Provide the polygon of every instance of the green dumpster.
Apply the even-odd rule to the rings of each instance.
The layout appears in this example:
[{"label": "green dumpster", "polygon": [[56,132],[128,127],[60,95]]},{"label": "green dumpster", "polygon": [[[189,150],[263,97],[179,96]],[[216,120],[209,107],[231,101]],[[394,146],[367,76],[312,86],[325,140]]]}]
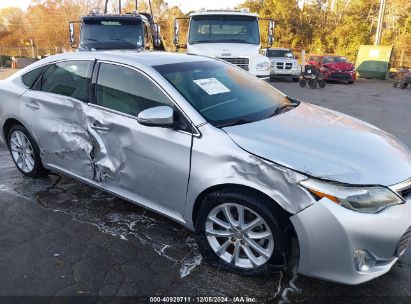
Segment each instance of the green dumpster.
[{"label": "green dumpster", "polygon": [[356,64],[358,76],[362,78],[368,78],[385,79],[387,75],[388,71],[393,48],[392,46],[381,46],[361,45],[358,52]]}]

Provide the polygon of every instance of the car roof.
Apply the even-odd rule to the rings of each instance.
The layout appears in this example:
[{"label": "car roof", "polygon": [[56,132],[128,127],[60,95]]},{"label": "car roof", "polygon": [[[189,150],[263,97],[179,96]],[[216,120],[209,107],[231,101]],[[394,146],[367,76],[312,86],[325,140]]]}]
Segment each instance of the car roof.
[{"label": "car roof", "polygon": [[44,62],[50,62],[64,60],[88,59],[93,60],[95,59],[100,60],[104,60],[128,64],[136,64],[148,66],[152,66],[185,62],[191,62],[208,60],[212,60],[206,57],[194,55],[189,55],[178,53],[165,52],[127,51],[112,50],[110,51],[88,51],[65,53],[50,56],[42,60]]}]

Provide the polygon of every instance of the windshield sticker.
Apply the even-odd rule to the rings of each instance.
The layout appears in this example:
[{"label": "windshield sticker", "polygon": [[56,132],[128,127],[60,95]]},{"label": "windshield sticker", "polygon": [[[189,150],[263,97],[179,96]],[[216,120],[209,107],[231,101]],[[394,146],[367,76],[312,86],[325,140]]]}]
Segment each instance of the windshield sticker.
[{"label": "windshield sticker", "polygon": [[102,26],[103,25],[110,26],[120,26],[121,24],[120,22],[116,21],[101,21]]},{"label": "windshield sticker", "polygon": [[218,94],[231,92],[227,87],[215,78],[209,78],[205,79],[201,79],[193,80],[195,83],[209,95],[214,95]]}]

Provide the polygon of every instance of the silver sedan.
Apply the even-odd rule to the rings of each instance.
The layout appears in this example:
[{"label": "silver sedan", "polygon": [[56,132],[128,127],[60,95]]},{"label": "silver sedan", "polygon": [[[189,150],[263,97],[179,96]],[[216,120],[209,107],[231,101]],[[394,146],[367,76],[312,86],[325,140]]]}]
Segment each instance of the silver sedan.
[{"label": "silver sedan", "polygon": [[66,174],[88,184],[160,213],[195,231],[201,253],[207,262],[239,274],[259,275],[278,270],[289,263],[292,241],[297,240],[300,255],[298,273],[348,284],[362,283],[387,272],[408,247],[411,236],[411,152],[393,136],[375,127],[346,115],[292,99],[235,66],[205,57],[163,53],[144,53],[86,52],[52,56],[37,62],[0,83],[0,138],[7,144],[17,168],[24,174],[34,178],[48,174],[50,170]]}]

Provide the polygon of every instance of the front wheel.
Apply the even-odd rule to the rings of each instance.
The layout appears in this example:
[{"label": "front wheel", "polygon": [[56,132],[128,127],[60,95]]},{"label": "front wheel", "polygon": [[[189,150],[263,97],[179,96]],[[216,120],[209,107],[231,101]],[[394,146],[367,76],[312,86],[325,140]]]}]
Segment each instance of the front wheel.
[{"label": "front wheel", "polygon": [[257,196],[243,192],[219,191],[206,196],[200,209],[196,227],[197,241],[204,260],[210,264],[238,274],[249,275],[261,275],[280,270],[286,266],[287,249],[285,235],[279,220],[276,218],[274,210],[269,207],[273,202],[263,200],[259,201]]},{"label": "front wheel", "polygon": [[317,80],[313,79],[310,79],[308,83],[310,88],[312,89],[316,89],[317,85]]},{"label": "front wheel", "polygon": [[23,126],[19,125],[14,125],[11,129],[8,136],[8,145],[13,160],[18,170],[25,175],[30,177],[35,178],[42,176],[47,175],[48,171],[44,168],[41,161],[39,149],[36,143],[32,137],[29,133]]},{"label": "front wheel", "polygon": [[302,79],[300,79],[299,82],[300,87],[305,87],[306,85],[306,80]]},{"label": "front wheel", "polygon": [[404,82],[401,82],[399,87],[400,89],[404,89],[407,88],[408,84]]}]

